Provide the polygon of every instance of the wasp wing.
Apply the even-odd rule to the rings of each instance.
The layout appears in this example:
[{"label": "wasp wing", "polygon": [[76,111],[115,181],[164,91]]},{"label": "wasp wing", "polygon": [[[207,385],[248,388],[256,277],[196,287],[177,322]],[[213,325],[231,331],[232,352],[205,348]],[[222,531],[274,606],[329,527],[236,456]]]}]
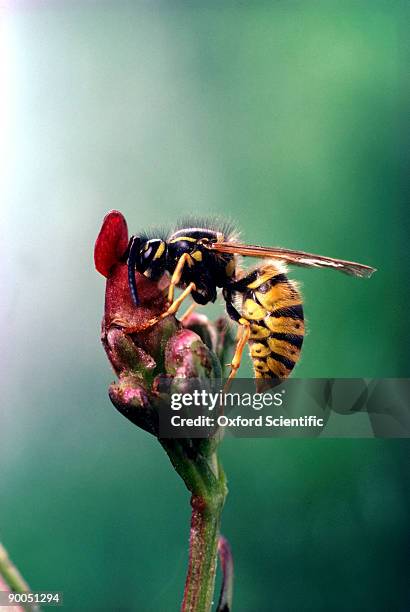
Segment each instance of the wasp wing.
[{"label": "wasp wing", "polygon": [[216,242],[205,246],[214,251],[224,253],[236,254],[249,257],[278,259],[294,265],[306,267],[317,267],[338,270],[347,274],[360,277],[369,277],[377,270],[369,266],[354,262],[312,254],[306,252],[287,249],[276,247],[264,247],[253,245],[247,245],[234,242]]}]

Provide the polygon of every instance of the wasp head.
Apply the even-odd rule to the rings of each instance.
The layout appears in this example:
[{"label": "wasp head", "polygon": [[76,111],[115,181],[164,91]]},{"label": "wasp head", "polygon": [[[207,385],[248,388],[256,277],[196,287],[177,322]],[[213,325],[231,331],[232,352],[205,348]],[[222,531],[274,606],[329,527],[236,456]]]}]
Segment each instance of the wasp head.
[{"label": "wasp head", "polygon": [[167,247],[166,243],[160,239],[143,239],[138,236],[133,236],[130,240],[127,256],[129,284],[134,303],[138,305],[139,301],[135,276],[135,270],[155,281],[159,280],[165,271]]}]

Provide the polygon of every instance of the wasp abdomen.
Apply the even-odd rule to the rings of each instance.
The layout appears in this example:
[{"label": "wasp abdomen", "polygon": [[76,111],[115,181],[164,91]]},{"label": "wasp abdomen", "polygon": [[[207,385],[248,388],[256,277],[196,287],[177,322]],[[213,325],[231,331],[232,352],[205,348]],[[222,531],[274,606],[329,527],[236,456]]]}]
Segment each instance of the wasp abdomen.
[{"label": "wasp abdomen", "polygon": [[256,378],[285,378],[289,376],[299,358],[304,336],[304,320],[301,296],[296,283],[288,279],[280,266],[271,263],[258,267],[256,280],[249,283],[243,293],[242,316],[249,321],[251,334],[249,339],[250,351]]}]

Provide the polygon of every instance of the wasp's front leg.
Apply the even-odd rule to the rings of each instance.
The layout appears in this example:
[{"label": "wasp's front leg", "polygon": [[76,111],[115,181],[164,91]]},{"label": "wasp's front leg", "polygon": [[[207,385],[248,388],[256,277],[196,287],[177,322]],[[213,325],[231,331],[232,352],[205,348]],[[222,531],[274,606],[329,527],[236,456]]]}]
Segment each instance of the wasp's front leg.
[{"label": "wasp's front leg", "polygon": [[185,265],[192,265],[192,260],[191,256],[187,253],[183,253],[179,259],[171,278],[170,284],[168,292],[168,301],[172,304],[174,296],[175,287],[180,283]]},{"label": "wasp's front leg", "polygon": [[174,271],[172,275],[168,291],[168,301],[170,305],[164,313],[148,321],[147,326],[155,325],[158,321],[171,315],[175,315],[186,298],[196,290],[196,286],[194,282],[190,282],[186,288],[183,291],[179,297],[174,300],[174,296],[175,288],[177,287],[181,280],[184,268],[187,265],[192,265],[192,258],[188,253],[184,253],[179,259]]}]

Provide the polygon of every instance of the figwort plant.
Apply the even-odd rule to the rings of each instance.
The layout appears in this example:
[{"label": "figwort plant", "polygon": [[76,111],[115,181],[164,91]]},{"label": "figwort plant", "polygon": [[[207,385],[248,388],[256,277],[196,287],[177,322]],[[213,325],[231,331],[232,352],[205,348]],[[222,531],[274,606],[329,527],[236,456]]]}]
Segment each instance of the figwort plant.
[{"label": "figwort plant", "polygon": [[166,317],[149,328],[148,321],[166,310],[167,278],[156,283],[136,272],[139,295],[139,306],[134,305],[129,290],[125,254],[128,244],[128,229],[123,215],[116,210],[106,215],[95,246],[94,256],[96,269],[106,278],[105,308],[101,338],[109,360],[118,378],[109,388],[109,396],[115,407],[134,424],[156,437],[190,493],[192,510],[188,568],[182,605],[182,612],[208,612],[212,607],[218,551],[223,574],[222,587],[217,610],[225,612],[231,611],[233,573],[232,558],[228,543],[220,534],[221,515],[227,492],[225,475],[217,455],[220,437],[216,436],[200,439],[166,439],[159,436],[159,409],[170,390],[184,391],[184,381],[195,379],[207,383],[222,376],[221,363],[225,362],[225,354],[234,341],[222,320],[212,323],[202,315],[192,314],[182,323],[173,316]]}]

